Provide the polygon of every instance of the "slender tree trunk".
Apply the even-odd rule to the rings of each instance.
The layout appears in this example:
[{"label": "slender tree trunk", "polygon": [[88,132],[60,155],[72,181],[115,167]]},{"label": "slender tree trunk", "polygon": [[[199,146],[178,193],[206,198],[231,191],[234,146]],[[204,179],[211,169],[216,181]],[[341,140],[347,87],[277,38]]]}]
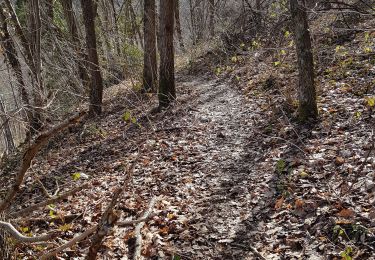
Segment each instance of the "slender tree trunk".
[{"label": "slender tree trunk", "polygon": [[214,25],[215,21],[215,0],[209,0],[208,6],[209,10],[209,33],[211,38],[214,37],[215,29]]},{"label": "slender tree trunk", "polygon": [[174,5],[175,11],[174,9],[175,15],[175,17],[176,31],[179,42],[180,47],[181,51],[185,51],[184,43],[183,41],[181,25],[180,20],[180,7],[179,0],[174,0]]},{"label": "slender tree trunk", "polygon": [[261,7],[262,3],[261,0],[256,0],[255,7],[256,11],[255,9],[255,17],[256,29],[259,33],[262,29],[262,16],[261,11],[262,5]]},{"label": "slender tree trunk", "polygon": [[93,0],[81,0],[81,5],[83,13],[83,17],[86,31],[86,41],[88,56],[88,65],[91,77],[90,82],[90,105],[89,112],[90,116],[100,115],[102,111],[103,82],[101,73],[99,65],[99,60],[97,50],[96,34],[95,29],[95,24],[96,6],[94,6]]},{"label": "slender tree trunk", "polygon": [[160,58],[159,81],[159,105],[161,108],[170,106],[171,102],[175,100],[176,96],[175,84],[174,65],[174,46],[173,42],[174,26],[174,5],[173,0],[164,0],[160,2]]},{"label": "slender tree trunk", "polygon": [[4,129],[4,135],[7,146],[7,152],[11,154],[12,153],[15,151],[15,146],[11,130],[9,123],[9,118],[10,117],[6,116],[6,111],[2,97],[0,95],[0,115]]},{"label": "slender tree trunk", "polygon": [[192,43],[194,46],[197,42],[196,29],[195,13],[195,9],[193,4],[193,0],[189,0],[189,4],[190,18],[191,27]]},{"label": "slender tree trunk", "polygon": [[53,5],[54,0],[45,0],[46,12],[46,14],[50,21],[48,22],[53,22],[54,20],[54,3]]},{"label": "slender tree trunk", "polygon": [[11,16],[11,19],[14,26],[17,37],[20,39],[24,52],[25,61],[30,68],[30,69],[33,73],[35,70],[34,62],[32,52],[30,46],[29,40],[28,40],[24,31],[21,26],[20,22],[12,4],[10,0],[5,0],[5,3]]},{"label": "slender tree trunk", "polygon": [[44,89],[42,77],[41,51],[41,29],[40,4],[39,0],[31,0],[28,2],[29,6],[29,43],[34,66],[33,77],[33,95],[35,110],[36,112],[33,118],[34,119],[31,128],[32,133],[38,131],[42,128],[44,121],[42,114],[43,112],[43,108],[45,103],[44,98]]},{"label": "slender tree trunk", "polygon": [[4,51],[5,57],[12,69],[18,85],[18,90],[20,94],[23,105],[26,111],[25,116],[26,122],[28,122],[30,127],[32,120],[33,114],[31,109],[30,104],[29,96],[26,89],[26,85],[23,76],[21,64],[19,60],[18,54],[13,40],[10,35],[8,28],[6,17],[4,13],[3,5],[0,5],[0,15],[1,29],[2,33],[0,37]]},{"label": "slender tree trunk", "polygon": [[156,89],[157,81],[157,68],[156,45],[156,14],[155,10],[156,6],[155,4],[155,0],[144,0],[144,32],[143,37],[144,35],[144,58],[143,81],[143,87],[145,92],[155,92],[157,88]]},{"label": "slender tree trunk", "polygon": [[318,114],[316,99],[316,92],[314,82],[314,73],[313,56],[310,36],[306,11],[305,10],[305,0],[290,0],[290,7],[292,19],[292,23],[294,26],[294,30],[299,72],[299,88],[298,92],[299,100],[299,119],[303,122],[311,118],[312,119],[316,118]]},{"label": "slender tree trunk", "polygon": [[121,46],[120,48],[120,43],[121,39],[120,34],[118,23],[118,15],[116,9],[114,0],[111,0],[111,5],[113,16],[114,23],[115,43],[118,55],[121,57],[122,55]]},{"label": "slender tree trunk", "polygon": [[7,60],[12,68],[14,72],[15,77],[16,77],[20,92],[23,103],[28,107],[30,106],[28,94],[26,90],[26,86],[23,77],[21,64],[20,64],[17,52],[14,41],[10,36],[7,23],[5,13],[4,15],[4,10],[2,5],[0,5],[0,16],[1,28],[2,34],[0,35],[3,49],[4,49],[5,56]]},{"label": "slender tree trunk", "polygon": [[74,45],[74,49],[77,55],[78,59],[77,63],[77,67],[80,79],[84,88],[88,88],[89,77],[87,71],[85,67],[86,56],[82,51],[82,46],[78,31],[77,24],[74,11],[73,9],[73,5],[72,0],[60,0],[61,4],[62,4],[65,20],[66,20],[71,37],[72,43]]},{"label": "slender tree trunk", "polygon": [[201,42],[202,41],[204,37],[205,25],[205,14],[204,16],[205,10],[204,5],[205,1],[203,0],[196,0],[196,8],[195,15],[196,13],[195,20],[196,30],[197,42]]},{"label": "slender tree trunk", "polygon": [[137,18],[135,12],[133,8],[132,1],[130,0],[129,3],[129,9],[131,20],[132,29],[134,33],[134,34],[138,35],[139,43],[142,48],[144,47],[142,39],[143,39],[140,27],[137,22]]}]

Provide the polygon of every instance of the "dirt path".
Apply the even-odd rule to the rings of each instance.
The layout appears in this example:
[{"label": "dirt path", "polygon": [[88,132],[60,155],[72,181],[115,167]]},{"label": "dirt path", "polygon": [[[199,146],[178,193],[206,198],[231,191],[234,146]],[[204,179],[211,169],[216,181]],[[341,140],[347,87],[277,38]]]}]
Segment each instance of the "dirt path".
[{"label": "dirt path", "polygon": [[[254,160],[259,159],[261,152],[260,144],[257,140],[249,141],[253,134],[253,118],[256,114],[255,104],[244,100],[243,95],[237,90],[227,84],[213,81],[205,82],[194,81],[187,83],[183,83],[184,88],[189,89],[196,98],[189,104],[191,109],[188,115],[178,120],[190,131],[184,131],[179,134],[179,143],[196,143],[192,146],[187,146],[185,153],[189,155],[186,159],[179,162],[182,166],[191,161],[188,168],[179,168],[178,171],[184,173],[171,176],[178,184],[178,192],[168,199],[174,201],[178,200],[182,210],[178,213],[187,219],[190,224],[184,231],[171,239],[178,252],[193,259],[254,259],[254,255],[251,249],[257,246],[253,236],[259,234],[257,228],[259,213],[273,203],[274,191],[266,184],[272,179],[272,173],[265,175],[257,170]],[[194,156],[194,150],[199,151],[198,156]]]},{"label": "dirt path", "polygon": [[[264,217],[274,200],[275,190],[268,184],[273,182],[273,172],[260,170],[263,153],[262,138],[256,137],[254,121],[263,116],[257,112],[258,103],[246,101],[239,91],[227,84],[214,81],[199,81],[188,78],[179,84],[179,103],[168,111],[153,115],[148,112],[157,104],[151,102],[120,100],[125,97],[121,89],[113,88],[101,121],[87,123],[84,127],[51,143],[49,147],[33,165],[23,191],[18,198],[17,208],[25,207],[21,201],[37,203],[44,200],[44,193],[33,181],[39,175],[44,187],[52,193],[60,187],[62,192],[89,180],[93,186],[68,201],[57,204],[56,213],[64,215],[77,214],[78,218],[74,223],[72,232],[67,232],[63,238],[68,241],[75,234],[82,232],[97,222],[117,186],[124,178],[124,169],[140,151],[141,157],[135,166],[132,184],[127,185],[126,194],[118,207],[124,211],[123,216],[134,219],[141,214],[151,197],[157,196],[159,200],[156,207],[159,218],[150,222],[144,229],[145,247],[148,256],[180,256],[184,259],[254,259],[252,248],[263,248]],[[129,255],[129,239],[133,234],[131,228],[115,229],[114,234],[106,239],[101,257],[111,259],[121,259],[125,255]],[[138,112],[132,111],[140,125],[133,124],[121,118],[131,103]],[[64,251],[63,258],[80,257],[89,244],[82,243],[80,250]],[[78,171],[86,177],[72,182],[72,175]],[[41,225],[31,225],[32,229],[41,230]],[[44,208],[33,217],[45,214]]]}]

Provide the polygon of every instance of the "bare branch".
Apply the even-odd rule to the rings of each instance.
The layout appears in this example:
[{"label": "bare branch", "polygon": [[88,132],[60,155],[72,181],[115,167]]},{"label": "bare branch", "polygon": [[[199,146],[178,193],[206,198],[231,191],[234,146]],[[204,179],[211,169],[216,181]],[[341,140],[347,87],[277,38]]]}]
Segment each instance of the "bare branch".
[{"label": "bare branch", "polygon": [[147,217],[143,217],[135,220],[131,220],[119,222],[117,222],[117,226],[122,227],[130,226],[141,223],[142,222],[146,222],[156,216],[156,214],[152,214]]},{"label": "bare branch", "polygon": [[45,260],[50,258],[54,256],[60,252],[68,248],[69,248],[78,242],[84,239],[89,236],[95,232],[98,226],[97,225],[87,230],[83,233],[77,236],[68,242],[59,247],[58,247],[51,251],[41,256],[40,260]]},{"label": "bare branch", "polygon": [[[145,223],[146,222],[142,222],[138,224],[135,229],[136,242],[135,247],[136,247],[134,256],[134,260],[140,260],[142,259],[141,255],[142,249],[142,237],[141,230],[143,227]],[[150,201],[148,209],[145,212],[142,217],[144,219],[148,219],[151,214],[153,209],[156,202],[156,197],[155,197]]]},{"label": "bare branch", "polygon": [[52,198],[47,200],[33,205],[21,210],[11,214],[11,216],[16,217],[18,217],[24,215],[33,211],[39,208],[46,206],[50,204],[53,204],[66,198],[88,187],[89,186],[87,183],[83,185],[75,188],[59,196],[53,197]]},{"label": "bare branch", "polygon": [[41,242],[50,240],[56,236],[57,234],[56,232],[45,235],[40,236],[36,237],[30,237],[22,235],[11,223],[0,221],[0,228],[3,229],[15,239],[20,242],[27,243]]},{"label": "bare branch", "polygon": [[9,189],[7,194],[4,200],[0,202],[0,212],[4,211],[5,209],[9,208],[16,195],[20,189],[20,187],[24,179],[26,173],[30,166],[32,161],[40,149],[47,143],[50,138],[59,132],[63,130],[69,126],[78,122],[87,112],[81,112],[70,118],[58,125],[45,132],[40,134],[29,147],[24,154],[21,164],[21,166],[15,178],[15,182],[11,188]]},{"label": "bare branch", "polygon": [[119,217],[119,215],[115,213],[114,209],[113,209],[117,203],[118,198],[119,198],[123,191],[123,190],[124,189],[120,188],[115,191],[115,192],[112,200],[103,214],[97,229],[96,233],[92,239],[92,243],[89,249],[89,252],[85,259],[91,260],[95,260],[97,256],[98,251],[100,248],[103,240],[108,234],[117,221]]}]

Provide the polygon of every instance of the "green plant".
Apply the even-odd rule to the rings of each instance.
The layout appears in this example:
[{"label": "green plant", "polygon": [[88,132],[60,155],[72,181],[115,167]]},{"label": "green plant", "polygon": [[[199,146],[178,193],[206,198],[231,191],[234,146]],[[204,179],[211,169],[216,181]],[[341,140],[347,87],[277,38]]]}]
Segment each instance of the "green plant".
[{"label": "green plant", "polygon": [[285,170],[286,166],[286,162],[282,159],[281,159],[277,161],[276,166],[276,172],[280,174]]},{"label": "green plant", "polygon": [[344,260],[352,260],[351,253],[352,255],[353,249],[349,246],[347,246],[344,251],[341,252],[340,255]]}]

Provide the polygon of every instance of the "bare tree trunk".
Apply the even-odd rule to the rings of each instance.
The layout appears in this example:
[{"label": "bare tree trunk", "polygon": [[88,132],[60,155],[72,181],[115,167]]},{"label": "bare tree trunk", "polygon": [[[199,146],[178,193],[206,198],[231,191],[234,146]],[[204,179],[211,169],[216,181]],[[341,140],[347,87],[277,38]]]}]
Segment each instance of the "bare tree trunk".
[{"label": "bare tree trunk", "polygon": [[48,22],[53,22],[54,20],[54,3],[53,5],[54,0],[43,0],[45,1],[46,11],[46,16],[48,17],[50,21]]},{"label": "bare tree trunk", "polygon": [[215,0],[209,0],[208,9],[209,7],[209,33],[211,38],[214,37],[215,29],[214,25],[215,21]]},{"label": "bare tree trunk", "polygon": [[184,43],[183,41],[181,25],[180,20],[180,9],[179,0],[174,0],[174,5],[175,11],[174,9],[175,15],[175,17],[176,31],[179,42],[180,47],[181,51],[185,51]]},{"label": "bare tree trunk", "polygon": [[10,0],[5,0],[5,3],[9,11],[13,25],[14,25],[16,34],[21,41],[24,52],[25,60],[31,71],[35,71],[34,64],[34,62],[32,52],[30,46],[29,40],[28,40],[24,31],[22,28],[16,13],[12,4]]},{"label": "bare tree trunk", "polygon": [[3,5],[0,5],[0,18],[2,35],[0,33],[0,37],[4,51],[5,57],[12,69],[15,77],[17,81],[19,91],[23,105],[26,110],[26,122],[28,122],[30,127],[32,120],[33,114],[31,110],[29,96],[26,89],[26,85],[23,77],[21,64],[19,60],[18,54],[13,40],[10,35],[8,28],[7,21],[6,17],[4,13]]},{"label": "bare tree trunk", "polygon": [[174,63],[174,46],[173,42],[174,26],[174,5],[173,0],[165,0],[160,2],[160,59],[159,80],[159,105],[161,108],[170,106],[171,102],[175,100],[176,96],[175,84]]},{"label": "bare tree trunk", "polygon": [[122,53],[120,45],[120,40],[121,38],[119,34],[120,34],[118,23],[118,15],[116,9],[114,0],[110,0],[112,9],[113,17],[114,21],[115,39],[115,43],[118,55],[121,57],[122,55]]},{"label": "bare tree trunk", "polygon": [[60,1],[62,5],[64,14],[68,27],[71,37],[72,43],[74,46],[74,48],[78,58],[77,65],[78,72],[83,86],[86,88],[88,87],[89,77],[85,67],[85,63],[86,57],[82,51],[82,46],[80,38],[78,32],[77,24],[73,8],[73,5],[72,0],[60,0]]},{"label": "bare tree trunk", "polygon": [[155,10],[156,6],[155,4],[155,0],[145,0],[144,3],[144,48],[144,58],[143,81],[143,87],[145,92],[155,92],[157,88],[157,68],[156,45],[156,14]]},{"label": "bare tree trunk", "polygon": [[307,120],[316,118],[318,114],[316,99],[316,92],[314,82],[314,69],[312,49],[307,17],[305,9],[305,0],[290,0],[290,7],[292,19],[292,24],[294,24],[294,33],[296,45],[299,73],[299,89],[298,93],[299,99],[299,119],[303,122]]},{"label": "bare tree trunk", "polygon": [[130,0],[129,3],[129,10],[131,19],[131,23],[133,32],[137,34],[138,36],[140,46],[143,48],[143,43],[142,39],[143,39],[140,27],[137,23],[136,15],[134,10],[133,8],[132,1]]},{"label": "bare tree trunk", "polygon": [[262,4],[261,0],[256,0],[255,7],[256,11],[255,9],[255,15],[256,31],[258,32],[262,30],[262,16],[261,12]]},{"label": "bare tree trunk", "polygon": [[193,0],[189,0],[189,4],[190,18],[191,27],[192,43],[194,46],[197,42],[196,29],[195,12],[195,8],[193,4]]},{"label": "bare tree trunk", "polygon": [[44,100],[44,89],[42,77],[41,50],[41,27],[40,8],[40,4],[39,0],[31,0],[28,2],[29,6],[29,38],[30,49],[33,61],[34,68],[33,75],[33,94],[35,110],[36,112],[33,118],[34,119],[31,128],[31,132],[37,132],[42,128],[44,121],[42,114],[45,101]]},{"label": "bare tree trunk", "polygon": [[26,63],[30,69],[32,75],[33,87],[33,95],[34,103],[32,121],[30,127],[30,134],[33,135],[42,128],[43,122],[42,112],[44,104],[43,82],[41,76],[41,60],[40,49],[41,25],[39,7],[39,0],[29,0],[29,18],[30,32],[28,38],[22,28],[13,6],[10,0],[5,0],[5,3],[11,16],[11,19],[14,26],[16,34],[21,41],[24,52],[23,54],[25,58]]},{"label": "bare tree trunk", "polygon": [[96,9],[94,5],[93,0],[81,0],[81,5],[83,13],[83,17],[86,31],[86,41],[88,56],[88,65],[91,76],[90,83],[90,102],[89,115],[91,116],[100,115],[102,111],[103,81],[99,65],[99,61],[98,57],[95,27],[95,19]]},{"label": "bare tree trunk", "polygon": [[4,135],[7,146],[7,152],[10,154],[14,152],[15,150],[15,146],[11,130],[9,123],[9,118],[6,114],[6,110],[4,105],[2,97],[0,95],[0,116],[3,122],[2,123],[2,124],[4,128]]}]

